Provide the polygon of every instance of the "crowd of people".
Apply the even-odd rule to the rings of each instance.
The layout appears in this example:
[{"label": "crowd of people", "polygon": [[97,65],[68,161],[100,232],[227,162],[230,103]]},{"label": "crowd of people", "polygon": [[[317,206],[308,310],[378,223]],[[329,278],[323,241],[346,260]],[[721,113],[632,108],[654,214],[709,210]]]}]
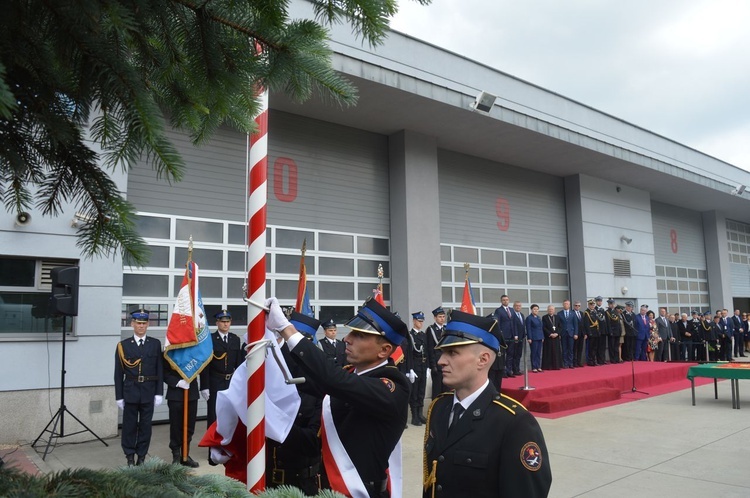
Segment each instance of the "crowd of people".
[{"label": "crowd of people", "polygon": [[[432,311],[434,323],[423,331],[424,313],[414,312],[410,331],[399,316],[371,299],[346,324],[349,332],[343,340],[336,339],[337,325],[331,320],[324,323],[298,313],[284,314],[274,298],[267,301],[266,328],[278,334],[283,356],[293,376],[305,378],[306,382],[297,386],[301,402],[292,427],[283,441],[266,440],[266,487],[293,485],[312,497],[321,489],[332,489],[351,497],[390,498],[392,489],[400,489],[398,460],[394,458],[411,409],[413,425],[425,425],[423,496],[547,496],[551,483],[551,470],[545,441],[537,421],[520,403],[500,393],[489,377],[503,349],[496,319],[454,311],[448,315],[441,306]],[[152,410],[162,402],[163,382],[167,384],[173,463],[194,467],[200,465],[182,450],[193,436],[198,396],[209,402],[208,431],[201,442],[209,440],[209,464],[224,464],[228,475],[247,481],[243,447],[246,438],[215,434],[216,397],[245,358],[240,338],[230,332],[231,316],[225,309],[215,316],[218,330],[212,336],[215,353],[199,378],[187,383],[164,361],[160,341],[146,335],[149,317],[145,309],[132,313],[133,336],[118,343],[115,359],[115,385],[117,404],[123,411],[122,446],[128,465],[142,465],[150,446]],[[425,417],[424,407],[427,371],[433,379],[432,402]],[[185,392],[189,395],[187,428],[183,419]],[[317,329],[322,326],[326,336],[314,345]]]},{"label": "crowd of people", "polygon": [[[636,314],[632,300],[621,303],[598,296],[585,302],[565,300],[560,310],[549,304],[543,314],[535,303],[524,316],[522,303],[503,295],[499,307],[486,318],[439,307],[432,310],[433,323],[425,329],[425,313],[412,312],[410,330],[397,315],[371,299],[346,324],[350,333],[342,340],[337,338],[337,325],[332,319],[325,322],[294,312],[284,314],[275,299],[268,300],[267,328],[277,333],[291,375],[307,379],[297,387],[300,401],[293,426],[283,441],[266,440],[266,486],[294,485],[311,497],[321,489],[333,489],[351,496],[391,497],[391,458],[411,413],[411,425],[425,427],[424,496],[489,496],[546,496],[552,479],[545,442],[536,420],[516,401],[500,393],[503,378],[521,375],[521,361],[527,350],[530,373],[614,364],[629,361],[729,361],[750,351],[750,314],[737,311],[671,313],[663,306],[655,313],[644,303]],[[174,463],[192,467],[200,465],[185,451],[194,435],[198,396],[207,401],[207,427],[215,429],[217,392],[227,390],[234,373],[245,361],[245,344],[230,330],[232,315],[225,309],[215,315],[217,330],[211,335],[213,355],[199,377],[187,383],[164,358],[160,341],[147,335],[149,313],[141,309],[132,313],[133,336],[118,343],[115,356],[115,393],[118,407],[123,411],[122,448],[128,465],[142,465],[150,448],[152,411],[166,398],[169,406],[170,442]],[[216,435],[207,459],[210,465],[225,464],[228,474],[245,481],[244,451],[222,447],[231,435]],[[431,406],[424,414],[427,375],[432,379]],[[316,346],[319,327],[325,334]]]}]

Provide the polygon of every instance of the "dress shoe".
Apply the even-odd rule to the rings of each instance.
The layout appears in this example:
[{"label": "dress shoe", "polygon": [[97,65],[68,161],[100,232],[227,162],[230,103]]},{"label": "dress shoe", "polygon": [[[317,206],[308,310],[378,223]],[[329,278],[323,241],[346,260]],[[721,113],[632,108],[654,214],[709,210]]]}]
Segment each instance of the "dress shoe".
[{"label": "dress shoe", "polygon": [[131,455],[126,455],[127,465],[129,467],[131,467],[135,465],[134,456],[133,454],[129,454]]},{"label": "dress shoe", "polygon": [[415,426],[422,426],[422,422],[418,419],[420,418],[414,418],[413,416],[411,424]]},{"label": "dress shoe", "polygon": [[419,417],[422,423],[424,424],[428,421],[427,420],[425,416],[421,414],[421,411],[419,414]]},{"label": "dress shoe", "polygon": [[192,468],[196,468],[199,467],[199,463],[195,461],[194,461],[189,455],[185,461],[182,461],[181,459],[180,463],[181,465]]},{"label": "dress shoe", "polygon": [[146,456],[144,455],[138,455],[137,459],[136,466],[140,466],[144,464]]}]

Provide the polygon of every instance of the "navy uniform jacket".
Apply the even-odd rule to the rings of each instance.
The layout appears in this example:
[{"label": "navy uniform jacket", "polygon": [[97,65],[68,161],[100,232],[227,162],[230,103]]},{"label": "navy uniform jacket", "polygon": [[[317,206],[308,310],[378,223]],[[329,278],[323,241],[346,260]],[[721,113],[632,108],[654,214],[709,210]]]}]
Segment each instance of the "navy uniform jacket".
[{"label": "navy uniform jacket", "polygon": [[[163,376],[161,344],[159,340],[145,335],[143,347],[139,347],[132,336],[119,343],[115,353],[114,383],[117,400],[122,399],[127,403],[148,403],[154,401],[154,396],[163,394]],[[141,375],[142,382],[138,382]]]},{"label": "navy uniform jacket", "polygon": [[426,337],[426,341],[425,352],[427,356],[428,367],[431,369],[438,367],[437,363],[443,351],[435,348],[442,335],[444,326],[439,328],[437,324],[430,325],[425,333]]},{"label": "navy uniform jacket", "polygon": [[[498,327],[503,337],[507,343],[511,343],[516,335],[518,335],[520,339],[520,335],[517,331],[517,325],[518,321],[516,317],[515,312],[511,307],[503,307],[501,306],[496,309],[493,314],[498,323]],[[510,311],[510,316],[508,316],[508,311]]]},{"label": "navy uniform jacket", "polygon": [[454,398],[452,392],[442,394],[431,404],[428,416],[424,453],[424,498],[430,498],[437,498],[530,497],[539,498],[548,496],[552,478],[548,453],[542,432],[535,418],[518,402],[504,395],[500,395],[490,383],[464,413],[455,427],[449,432],[449,420]]},{"label": "navy uniform jacket", "polygon": [[621,317],[614,308],[607,308],[604,312],[606,319],[607,326],[609,333],[609,335],[618,337],[622,335],[621,322]]},{"label": "navy uniform jacket", "polygon": [[622,315],[622,319],[625,326],[625,337],[636,337],[635,318],[636,318],[634,313],[626,311],[623,311]]},{"label": "navy uniform jacket", "polygon": [[402,344],[402,348],[405,355],[405,370],[401,370],[407,372],[413,368],[417,372],[427,367],[426,342],[427,336],[424,331],[417,331],[412,328],[409,332],[407,337]]},{"label": "navy uniform jacket", "polygon": [[200,384],[203,389],[209,389],[212,393],[218,391],[228,389],[231,377],[234,372],[245,360],[245,354],[241,344],[241,340],[237,335],[230,332],[227,336],[227,343],[225,344],[218,331],[211,334],[211,338],[213,345],[213,354],[212,361],[200,372]]},{"label": "navy uniform jacket", "polygon": [[[165,357],[164,362],[164,381],[167,385],[167,392],[165,398],[169,401],[184,401],[184,389],[177,387],[177,383],[183,378],[170,366]],[[199,399],[199,391],[197,378],[190,383],[188,391],[188,401],[193,401]]]},{"label": "navy uniform jacket", "polygon": [[607,325],[599,321],[597,313],[595,309],[593,310],[587,309],[581,314],[583,315],[582,319],[585,336],[586,335],[589,337],[598,337],[603,334],[601,334],[601,329]]},{"label": "navy uniform jacket", "polygon": [[315,384],[319,391],[331,396],[331,413],[340,439],[364,483],[385,479],[389,456],[398,442],[406,425],[407,419],[409,392],[409,381],[391,362],[361,375],[357,375],[347,370],[338,368],[327,359],[324,353],[307,340],[302,340],[290,351],[308,380]]},{"label": "navy uniform jacket", "polygon": [[345,354],[346,345],[342,340],[336,339],[336,345],[334,346],[330,343],[328,338],[324,338],[319,341],[321,349],[325,352],[328,358],[338,367],[343,367],[346,363],[346,352]]}]

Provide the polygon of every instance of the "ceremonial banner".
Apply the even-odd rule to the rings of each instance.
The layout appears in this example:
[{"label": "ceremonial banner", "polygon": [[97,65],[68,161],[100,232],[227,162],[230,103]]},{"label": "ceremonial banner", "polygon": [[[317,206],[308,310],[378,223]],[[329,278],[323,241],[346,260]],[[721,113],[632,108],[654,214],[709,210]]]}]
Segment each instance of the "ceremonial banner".
[{"label": "ceremonial banner", "polygon": [[189,260],[172,314],[169,321],[166,334],[164,353],[165,357],[172,367],[188,382],[192,382],[203,368],[210,362],[213,351],[213,346],[210,339],[210,333],[200,292],[198,277],[198,264]]},{"label": "ceremonial banner", "polygon": [[465,283],[460,311],[476,315],[476,307],[470,282],[470,280],[468,277],[465,279]]}]

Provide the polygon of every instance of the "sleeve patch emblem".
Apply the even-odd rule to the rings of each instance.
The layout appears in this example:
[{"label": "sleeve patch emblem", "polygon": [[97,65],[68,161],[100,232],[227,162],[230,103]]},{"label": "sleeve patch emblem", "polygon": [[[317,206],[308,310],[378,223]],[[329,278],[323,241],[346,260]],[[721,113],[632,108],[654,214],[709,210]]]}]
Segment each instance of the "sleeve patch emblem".
[{"label": "sleeve patch emblem", "polygon": [[393,381],[387,378],[380,378],[380,379],[385,385],[389,390],[391,392],[395,392],[395,385]]},{"label": "sleeve patch emblem", "polygon": [[537,471],[541,468],[542,458],[541,450],[536,442],[528,442],[523,447],[520,453],[520,458],[521,462],[526,469],[533,472]]}]

